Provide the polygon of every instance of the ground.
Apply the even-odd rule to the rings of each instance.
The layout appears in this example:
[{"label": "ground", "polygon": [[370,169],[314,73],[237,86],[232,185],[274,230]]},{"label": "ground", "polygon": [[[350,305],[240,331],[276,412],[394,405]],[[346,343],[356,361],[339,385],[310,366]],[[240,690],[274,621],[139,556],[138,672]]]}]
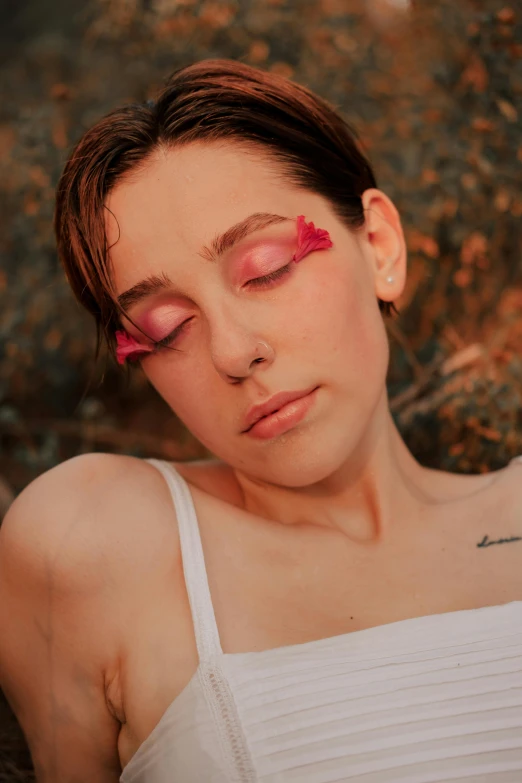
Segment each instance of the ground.
[{"label": "ground", "polygon": [[[287,0],[5,0],[0,11],[1,90],[0,123],[0,206],[3,216],[0,238],[0,473],[7,484],[5,498],[21,490],[32,478],[65,458],[84,451],[100,450],[182,459],[207,456],[136,371],[128,377],[109,359],[94,363],[94,326],[74,303],[56,259],[52,232],[53,192],[69,149],[86,127],[118,104],[151,98],[171,70],[204,57],[230,57],[282,73],[313,89],[334,103],[357,130],[376,172],[379,186],[395,201],[402,217],[409,249],[408,284],[397,306],[401,314],[388,321],[392,355],[388,383],[392,411],[408,445],[422,464],[456,472],[485,472],[500,468],[522,451],[522,281],[520,218],[522,214],[522,3],[470,0]],[[0,701],[0,781],[30,781],[29,760],[17,727],[6,706]]]}]

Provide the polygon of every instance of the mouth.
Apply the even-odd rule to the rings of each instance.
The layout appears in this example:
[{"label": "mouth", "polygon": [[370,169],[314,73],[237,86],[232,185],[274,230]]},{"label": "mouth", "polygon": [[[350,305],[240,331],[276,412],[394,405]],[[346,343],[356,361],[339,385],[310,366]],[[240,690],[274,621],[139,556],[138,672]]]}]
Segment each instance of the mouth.
[{"label": "mouth", "polygon": [[247,415],[248,425],[242,432],[246,434],[252,434],[264,438],[273,436],[290,428],[304,417],[315,399],[315,391],[320,387],[316,386],[301,391],[293,392],[282,392],[274,396],[262,405],[251,408]]}]

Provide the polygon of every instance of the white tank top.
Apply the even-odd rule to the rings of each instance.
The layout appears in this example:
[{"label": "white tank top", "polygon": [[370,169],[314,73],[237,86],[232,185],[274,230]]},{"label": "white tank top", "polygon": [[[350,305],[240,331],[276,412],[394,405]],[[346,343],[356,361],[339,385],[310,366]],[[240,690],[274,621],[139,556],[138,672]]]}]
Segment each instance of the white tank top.
[{"label": "white tank top", "polygon": [[120,783],[342,783],[439,783],[444,780],[466,783],[522,783],[522,600],[506,604],[414,618],[305,643],[248,653],[222,653],[210,592],[196,513],[187,483],[168,463],[150,459],[167,481],[177,513],[183,566],[199,656],[199,667],[183,691],[175,698],[122,773]]}]

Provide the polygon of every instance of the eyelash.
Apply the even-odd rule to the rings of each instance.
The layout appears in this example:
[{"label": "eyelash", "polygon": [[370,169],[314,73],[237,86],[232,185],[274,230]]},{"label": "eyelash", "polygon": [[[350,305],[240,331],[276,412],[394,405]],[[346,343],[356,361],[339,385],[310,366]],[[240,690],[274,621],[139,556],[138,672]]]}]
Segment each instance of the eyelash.
[{"label": "eyelash", "polygon": [[[247,286],[255,289],[262,288],[270,284],[274,281],[282,278],[291,272],[292,261],[287,264],[287,265],[265,276],[248,281]],[[174,329],[170,334],[158,341],[152,342],[153,348],[152,353],[155,353],[166,347],[172,347],[177,337],[181,335],[185,328],[192,319],[191,317]]]},{"label": "eyelash", "polygon": [[283,277],[291,271],[292,262],[289,262],[288,264],[281,268],[265,276],[253,279],[254,280],[249,281],[247,285],[254,288],[260,288],[267,284],[268,284],[275,280],[279,279]]},{"label": "eyelash", "polygon": [[182,334],[188,324],[193,318],[188,319],[177,327],[169,334],[165,337],[158,341],[152,342],[153,349],[152,354],[155,354],[163,348],[169,347],[173,347],[173,344],[178,336]]}]

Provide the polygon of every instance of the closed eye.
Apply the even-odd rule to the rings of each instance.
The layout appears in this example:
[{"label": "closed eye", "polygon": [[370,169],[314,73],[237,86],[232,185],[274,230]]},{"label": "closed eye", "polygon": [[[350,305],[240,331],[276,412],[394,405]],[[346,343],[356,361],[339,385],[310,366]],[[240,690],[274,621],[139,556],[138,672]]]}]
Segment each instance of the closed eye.
[{"label": "closed eye", "polygon": [[[160,340],[152,342],[153,350],[152,355],[158,352],[163,348],[173,348],[173,345],[177,338],[184,332],[187,325],[194,318],[189,318],[176,327],[173,331]],[[142,359],[145,359],[150,354],[144,354]]]},{"label": "closed eye", "polygon": [[290,273],[293,262],[289,262],[288,264],[281,268],[265,276],[261,277],[248,281],[247,286],[255,288],[262,287],[269,284],[273,281],[280,279]]},{"label": "closed eye", "polygon": [[[274,281],[281,279],[291,272],[293,260],[283,267],[267,275],[248,281],[247,287],[260,288],[270,285]],[[177,339],[185,330],[189,322],[194,319],[189,318],[177,327],[170,333],[160,340],[152,342],[153,348],[152,355],[160,351],[164,348],[169,348],[173,349],[174,344]],[[152,354],[144,354],[141,360],[145,359]]]}]

